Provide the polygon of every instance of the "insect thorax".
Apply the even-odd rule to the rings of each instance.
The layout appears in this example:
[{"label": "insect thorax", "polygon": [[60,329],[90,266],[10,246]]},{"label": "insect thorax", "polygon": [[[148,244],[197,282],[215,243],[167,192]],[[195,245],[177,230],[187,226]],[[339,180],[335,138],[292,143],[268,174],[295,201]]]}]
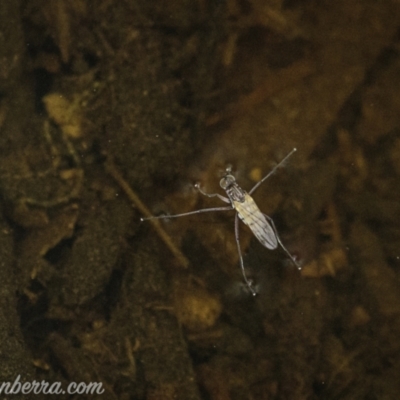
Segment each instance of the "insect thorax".
[{"label": "insect thorax", "polygon": [[235,182],[225,189],[225,190],[229,198],[233,203],[233,201],[242,203],[246,200],[245,199],[246,192]]}]

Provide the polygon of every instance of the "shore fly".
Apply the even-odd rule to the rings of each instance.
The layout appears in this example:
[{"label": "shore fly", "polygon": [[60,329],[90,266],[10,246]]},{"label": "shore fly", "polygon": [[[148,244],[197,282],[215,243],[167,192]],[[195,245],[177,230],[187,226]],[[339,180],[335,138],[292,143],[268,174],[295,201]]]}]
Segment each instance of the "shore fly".
[{"label": "shore fly", "polygon": [[235,210],[235,236],[242,274],[245,282],[254,296],[256,295],[251,282],[246,276],[242,254],[239,239],[239,219],[250,228],[253,233],[262,245],[268,249],[275,250],[279,244],[299,270],[300,266],[281,241],[274,223],[271,217],[261,212],[254,200],[251,196],[259,186],[273,174],[297,149],[293,148],[291,152],[280,162],[248,192],[241,188],[232,174],[231,168],[227,168],[225,174],[220,181],[220,186],[225,192],[227,197],[217,194],[208,194],[203,191],[198,183],[194,186],[205,196],[210,197],[217,197],[230,205],[225,207],[208,208],[180,214],[157,216],[146,218],[141,218],[141,221],[153,219],[165,219],[174,218],[198,214],[205,212],[222,211]]}]

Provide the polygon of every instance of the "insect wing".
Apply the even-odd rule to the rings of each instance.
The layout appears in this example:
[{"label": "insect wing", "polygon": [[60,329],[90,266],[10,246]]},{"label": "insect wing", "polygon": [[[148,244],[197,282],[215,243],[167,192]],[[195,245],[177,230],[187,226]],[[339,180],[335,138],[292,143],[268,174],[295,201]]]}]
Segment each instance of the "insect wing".
[{"label": "insect wing", "polygon": [[247,193],[246,193],[244,202],[238,202],[234,201],[233,204],[234,207],[238,213],[239,217],[251,230],[263,246],[267,248],[272,250],[277,248],[278,244],[277,238],[275,232],[272,227],[268,222],[265,217],[261,212],[252,197]]}]

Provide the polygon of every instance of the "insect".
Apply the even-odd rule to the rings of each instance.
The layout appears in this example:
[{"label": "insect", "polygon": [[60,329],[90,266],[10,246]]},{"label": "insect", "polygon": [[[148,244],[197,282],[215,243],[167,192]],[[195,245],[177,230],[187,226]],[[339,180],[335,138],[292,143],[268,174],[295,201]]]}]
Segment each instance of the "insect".
[{"label": "insect", "polygon": [[222,211],[235,210],[235,238],[240,261],[240,266],[244,280],[253,295],[257,295],[253,287],[252,283],[246,276],[242,254],[239,239],[239,219],[250,228],[253,233],[262,245],[271,250],[276,249],[279,244],[299,270],[301,268],[295,259],[283,244],[280,239],[274,223],[271,217],[261,212],[257,205],[251,196],[260,185],[265,181],[294,153],[298,150],[294,147],[291,152],[281,161],[248,192],[248,193],[238,185],[235,178],[232,174],[231,167],[227,168],[224,176],[220,181],[220,186],[226,193],[227,197],[217,194],[208,194],[203,191],[198,183],[194,185],[204,196],[211,197],[216,197],[231,205],[224,207],[207,208],[181,214],[157,216],[145,218],[141,218],[142,221],[153,219],[165,219],[174,218],[198,214],[205,212]]}]

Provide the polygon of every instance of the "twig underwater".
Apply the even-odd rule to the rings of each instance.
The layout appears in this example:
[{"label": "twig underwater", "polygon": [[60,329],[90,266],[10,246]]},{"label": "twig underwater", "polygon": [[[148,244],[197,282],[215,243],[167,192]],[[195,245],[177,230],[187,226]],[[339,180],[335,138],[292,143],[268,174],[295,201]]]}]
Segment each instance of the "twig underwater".
[{"label": "twig underwater", "polygon": [[180,214],[156,216],[149,216],[146,209],[146,216],[140,221],[150,221],[154,222],[160,219],[169,219],[198,214],[206,212],[223,211],[235,210],[235,238],[240,261],[240,265],[243,277],[245,282],[253,296],[257,294],[250,280],[246,276],[241,248],[239,238],[239,219],[246,225],[247,225],[262,245],[268,249],[273,250],[280,246],[285,252],[297,268],[302,269],[296,260],[283,244],[279,236],[272,218],[261,212],[254,200],[251,196],[260,186],[264,182],[281,166],[285,163],[288,159],[297,149],[293,148],[291,152],[283,159],[265,176],[258,182],[253,187],[248,193],[238,185],[235,178],[232,174],[231,168],[227,168],[225,174],[220,181],[220,187],[226,192],[227,198],[217,193],[211,194],[205,193],[200,187],[198,183],[194,185],[202,195],[209,197],[217,197],[230,206],[209,208],[202,209]]},{"label": "twig underwater", "polygon": [[[121,174],[112,162],[113,161],[108,160],[105,166],[107,171],[112,177],[119,185],[128,197],[135,205],[141,213],[150,219],[153,219],[150,211],[140,199],[130,186],[122,176]],[[189,264],[189,260],[185,256],[175,245],[169,236],[158,221],[155,219],[151,221],[151,222],[156,232],[160,238],[170,250],[174,256],[175,256],[181,267],[188,268]]]}]

